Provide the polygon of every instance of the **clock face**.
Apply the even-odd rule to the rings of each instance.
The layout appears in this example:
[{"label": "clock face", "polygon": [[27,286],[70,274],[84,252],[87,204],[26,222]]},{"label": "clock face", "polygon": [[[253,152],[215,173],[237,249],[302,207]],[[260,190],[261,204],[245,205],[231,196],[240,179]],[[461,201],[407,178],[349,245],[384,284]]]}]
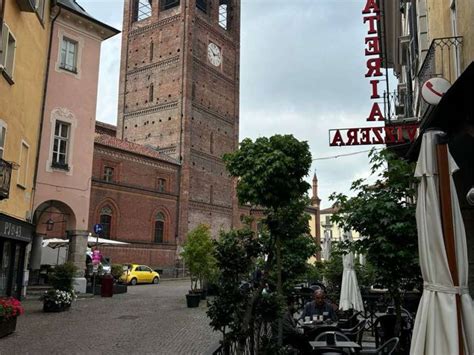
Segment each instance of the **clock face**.
[{"label": "clock face", "polygon": [[208,46],[208,58],[211,64],[217,67],[221,66],[222,60],[222,54],[220,48],[215,44],[211,42],[210,42]]}]

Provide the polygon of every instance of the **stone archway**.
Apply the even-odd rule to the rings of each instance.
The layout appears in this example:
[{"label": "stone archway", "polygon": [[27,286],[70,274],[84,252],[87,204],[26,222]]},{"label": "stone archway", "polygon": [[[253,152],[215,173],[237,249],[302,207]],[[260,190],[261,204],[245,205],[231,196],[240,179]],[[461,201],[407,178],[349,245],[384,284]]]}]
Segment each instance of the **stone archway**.
[{"label": "stone archway", "polygon": [[[33,241],[30,263],[30,270],[33,270],[32,277],[37,269],[39,271],[42,260],[43,241],[52,238],[63,239],[68,240],[67,247],[67,255],[60,261],[70,261],[74,263],[78,269],[75,281],[75,287],[77,291],[85,292],[86,281],[84,277],[85,262],[86,256],[88,231],[79,231],[76,226],[77,224],[75,212],[66,203],[56,200],[49,200],[43,202],[37,206],[33,217],[33,221],[36,226],[36,234]],[[59,251],[58,253],[58,262],[59,260]]]}]

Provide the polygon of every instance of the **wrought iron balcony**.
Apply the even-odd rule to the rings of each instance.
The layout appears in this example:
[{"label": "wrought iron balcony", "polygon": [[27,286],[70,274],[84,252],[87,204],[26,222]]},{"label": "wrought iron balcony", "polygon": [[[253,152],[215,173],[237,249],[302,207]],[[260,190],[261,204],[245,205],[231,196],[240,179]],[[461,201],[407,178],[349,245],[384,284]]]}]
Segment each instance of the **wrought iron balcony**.
[{"label": "wrought iron balcony", "polygon": [[383,96],[384,104],[384,116],[387,122],[391,122],[398,121],[406,119],[412,119],[414,115],[413,114],[413,97],[412,93],[411,88],[407,87],[407,84],[399,84],[397,90],[390,92],[384,92]]},{"label": "wrought iron balcony", "polygon": [[461,69],[461,53],[463,38],[459,36],[457,37],[451,37],[437,38],[433,40],[429,48],[424,61],[422,64],[417,76],[418,80],[419,100],[420,104],[419,115],[422,118],[429,106],[421,97],[421,88],[425,81],[434,77],[442,77],[448,80],[451,84],[459,77]]},{"label": "wrought iron balcony", "polygon": [[9,196],[10,183],[11,179],[12,168],[12,164],[2,159],[0,159],[0,200],[7,199]]}]

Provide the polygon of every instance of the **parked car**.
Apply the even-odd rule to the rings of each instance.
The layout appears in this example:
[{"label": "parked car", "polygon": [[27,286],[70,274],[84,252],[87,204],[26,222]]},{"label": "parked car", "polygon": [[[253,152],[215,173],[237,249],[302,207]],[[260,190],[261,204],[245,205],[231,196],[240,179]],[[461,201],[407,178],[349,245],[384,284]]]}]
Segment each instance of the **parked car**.
[{"label": "parked car", "polygon": [[159,273],[153,270],[149,267],[145,265],[133,264],[129,264],[124,266],[124,272],[121,277],[120,280],[125,283],[128,283],[132,285],[136,285],[138,283],[149,283],[158,284],[160,280],[160,276]]}]

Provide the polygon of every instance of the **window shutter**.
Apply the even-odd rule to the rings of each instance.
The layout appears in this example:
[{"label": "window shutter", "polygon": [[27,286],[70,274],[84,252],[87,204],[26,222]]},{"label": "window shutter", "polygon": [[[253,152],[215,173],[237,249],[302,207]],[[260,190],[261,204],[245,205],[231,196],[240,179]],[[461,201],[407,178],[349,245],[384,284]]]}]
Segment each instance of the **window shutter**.
[{"label": "window shutter", "polygon": [[2,23],[2,33],[1,31],[2,36],[0,40],[1,40],[0,53],[0,64],[4,66],[6,65],[6,57],[8,45],[9,29],[6,23]]},{"label": "window shutter", "polygon": [[17,4],[21,11],[28,12],[35,12],[36,8],[36,5],[35,0],[16,0]]}]

